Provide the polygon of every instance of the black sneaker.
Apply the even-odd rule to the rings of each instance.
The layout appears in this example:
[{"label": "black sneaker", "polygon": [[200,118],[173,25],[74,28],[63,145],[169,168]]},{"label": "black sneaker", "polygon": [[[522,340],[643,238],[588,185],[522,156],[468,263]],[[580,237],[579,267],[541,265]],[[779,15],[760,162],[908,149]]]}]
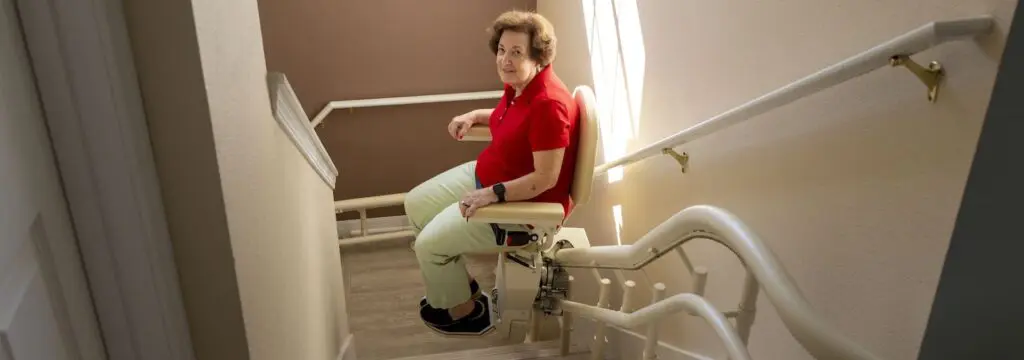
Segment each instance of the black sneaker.
[{"label": "black sneaker", "polygon": [[470,314],[457,320],[452,320],[447,310],[435,309],[429,306],[424,307],[421,311],[421,316],[428,328],[440,334],[448,336],[481,336],[487,334],[495,329],[490,320],[488,297],[484,296],[474,300],[474,309]]},{"label": "black sneaker", "polygon": [[420,318],[429,325],[449,325],[454,322],[448,310],[449,309],[441,309],[432,307],[428,304],[420,307]]},{"label": "black sneaker", "polygon": [[[476,280],[471,280],[470,285],[471,299],[478,299],[482,294],[482,293]],[[427,305],[427,301],[425,295],[419,302],[420,309]]]}]

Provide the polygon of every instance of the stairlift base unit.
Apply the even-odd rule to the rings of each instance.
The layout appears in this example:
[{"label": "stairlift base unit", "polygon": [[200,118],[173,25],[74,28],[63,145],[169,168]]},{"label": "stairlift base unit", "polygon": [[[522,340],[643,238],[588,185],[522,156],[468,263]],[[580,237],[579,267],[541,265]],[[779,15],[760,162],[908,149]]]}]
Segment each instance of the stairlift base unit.
[{"label": "stairlift base unit", "polygon": [[[567,299],[570,293],[568,274],[565,270],[552,261],[553,254],[561,248],[587,248],[591,246],[583,228],[563,228],[550,238],[554,240],[545,249],[541,243],[539,247],[532,246],[509,253],[520,261],[509,260],[503,253],[499,255],[499,261],[496,268],[496,286],[490,293],[492,323],[496,328],[495,333],[506,335],[510,334],[512,325],[516,323],[529,323],[533,320],[539,322],[539,316],[548,315],[561,316],[561,310],[556,307],[560,300]],[[523,266],[520,262],[527,262],[531,267]]]}]

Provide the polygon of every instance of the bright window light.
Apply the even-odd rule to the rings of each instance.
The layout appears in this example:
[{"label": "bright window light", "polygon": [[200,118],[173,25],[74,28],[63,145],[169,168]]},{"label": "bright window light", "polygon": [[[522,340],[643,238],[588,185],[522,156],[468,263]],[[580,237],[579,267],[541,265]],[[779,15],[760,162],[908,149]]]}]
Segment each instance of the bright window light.
[{"label": "bright window light", "polygon": [[[629,143],[639,132],[646,58],[636,0],[582,0],[585,21],[598,110],[602,120],[602,145],[606,161],[611,161],[626,155]],[[620,167],[609,170],[608,175],[609,182],[614,183],[623,179],[623,169]]]},{"label": "bright window light", "polygon": [[612,207],[613,217],[615,225],[616,236],[618,245],[622,245],[621,233],[623,222],[622,209],[622,205],[616,205]]}]

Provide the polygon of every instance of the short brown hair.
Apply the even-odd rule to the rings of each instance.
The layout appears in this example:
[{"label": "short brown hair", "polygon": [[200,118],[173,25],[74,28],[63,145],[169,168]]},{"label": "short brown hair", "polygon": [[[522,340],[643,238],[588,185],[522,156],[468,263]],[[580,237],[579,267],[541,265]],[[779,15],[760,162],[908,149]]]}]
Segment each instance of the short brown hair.
[{"label": "short brown hair", "polygon": [[531,46],[529,52],[530,58],[542,66],[546,66],[553,62],[556,54],[556,38],[553,25],[544,17],[534,12],[514,10],[503,13],[499,16],[488,30],[491,36],[489,44],[492,53],[497,54],[499,42],[504,31],[508,30],[528,34]]}]

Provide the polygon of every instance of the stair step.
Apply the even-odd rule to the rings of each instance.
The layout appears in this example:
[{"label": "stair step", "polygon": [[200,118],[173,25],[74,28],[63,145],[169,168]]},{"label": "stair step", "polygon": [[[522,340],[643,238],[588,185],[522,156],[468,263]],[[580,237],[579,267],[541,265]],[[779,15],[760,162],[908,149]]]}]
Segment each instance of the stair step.
[{"label": "stair step", "polygon": [[578,349],[570,349],[570,355],[563,357],[559,356],[559,341],[545,341],[536,343],[524,343],[479,349],[465,350],[454,352],[407,357],[393,360],[510,360],[536,360],[547,359],[580,360],[587,359],[589,351]]}]

